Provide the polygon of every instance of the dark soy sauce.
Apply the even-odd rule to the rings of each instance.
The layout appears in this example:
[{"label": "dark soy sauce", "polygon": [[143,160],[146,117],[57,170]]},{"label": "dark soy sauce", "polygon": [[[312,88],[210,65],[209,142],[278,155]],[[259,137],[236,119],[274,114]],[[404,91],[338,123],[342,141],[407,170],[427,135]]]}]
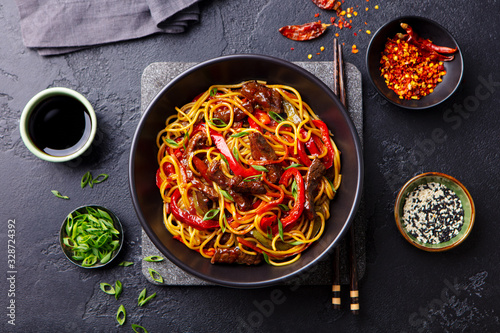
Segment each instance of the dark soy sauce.
[{"label": "dark soy sauce", "polygon": [[57,156],[66,156],[74,153],[83,147],[89,138],[91,131],[91,119],[84,105],[77,100],[69,96],[54,96],[46,99],[38,104],[33,111],[29,120],[29,134],[34,144],[48,155]]}]

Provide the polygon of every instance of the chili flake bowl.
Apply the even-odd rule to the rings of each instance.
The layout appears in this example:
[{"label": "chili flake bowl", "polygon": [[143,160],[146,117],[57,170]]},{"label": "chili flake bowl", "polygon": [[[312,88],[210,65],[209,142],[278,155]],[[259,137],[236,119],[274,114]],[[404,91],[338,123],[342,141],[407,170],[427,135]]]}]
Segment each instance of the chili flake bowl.
[{"label": "chili flake bowl", "polygon": [[[83,268],[96,268],[103,267],[111,263],[117,256],[121,250],[124,240],[124,235],[123,228],[119,219],[113,212],[106,208],[98,205],[86,205],[75,209],[67,215],[62,224],[59,238],[61,247],[66,258],[74,264]],[[95,248],[97,253],[95,262],[90,265],[84,263],[83,259],[74,258],[80,256],[72,245],[76,245],[75,241],[68,240],[68,238],[75,239],[79,242],[78,246],[90,248]],[[83,235],[76,237],[76,232],[72,232],[77,226],[77,219],[84,222],[78,222],[80,226],[87,225],[93,230]],[[95,217],[93,218],[86,217],[78,219],[77,216],[81,216],[86,214]],[[91,238],[89,241],[81,239],[86,237]],[[78,232],[82,234],[81,228]],[[87,235],[92,234],[92,236]]]},{"label": "chili flake bowl", "polygon": [[[424,109],[433,107],[443,102],[453,94],[460,84],[463,76],[463,61],[462,54],[457,42],[447,30],[437,23],[426,18],[413,16],[408,16],[395,19],[383,25],[373,36],[367,49],[366,62],[369,75],[371,81],[379,93],[390,102],[398,106],[409,109]],[[405,32],[399,24],[406,23],[410,25],[417,34],[423,38],[431,40],[434,44],[453,48],[457,48],[452,61],[443,62],[446,73],[442,78],[442,82],[438,83],[433,92],[419,99],[400,99],[398,95],[392,90],[387,85],[384,78],[381,74],[380,65],[381,56],[388,38],[393,38],[396,34]]]},{"label": "chili flake bowl", "polygon": [[[446,174],[434,172],[429,172],[415,176],[406,183],[399,192],[395,203],[394,212],[396,224],[403,237],[411,244],[420,249],[431,252],[440,252],[452,249],[460,244],[467,238],[471,231],[475,220],[475,208],[473,200],[470,194],[463,184],[456,179]],[[437,183],[442,185],[456,194],[463,210],[463,224],[458,233],[446,241],[435,244],[424,242],[419,239],[409,231],[404,220],[404,208],[409,195],[421,185],[429,184],[430,183]]]}]

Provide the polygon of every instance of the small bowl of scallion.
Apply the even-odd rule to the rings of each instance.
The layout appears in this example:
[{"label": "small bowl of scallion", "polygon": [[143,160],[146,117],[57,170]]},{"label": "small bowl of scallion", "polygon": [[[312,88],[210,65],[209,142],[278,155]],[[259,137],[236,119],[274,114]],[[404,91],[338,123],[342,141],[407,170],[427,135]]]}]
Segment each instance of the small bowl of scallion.
[{"label": "small bowl of scallion", "polygon": [[87,268],[95,268],[102,267],[112,262],[122,248],[124,237],[122,225],[114,213],[104,207],[96,205],[87,205],[75,209],[66,217],[61,227],[60,234],[60,241],[61,247],[65,255],[71,262],[80,267]]}]

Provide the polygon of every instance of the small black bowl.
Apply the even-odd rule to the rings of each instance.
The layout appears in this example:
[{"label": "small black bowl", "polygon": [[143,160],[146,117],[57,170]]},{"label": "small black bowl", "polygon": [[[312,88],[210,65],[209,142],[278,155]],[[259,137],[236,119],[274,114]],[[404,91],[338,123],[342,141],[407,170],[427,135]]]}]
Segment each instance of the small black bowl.
[{"label": "small black bowl", "polygon": [[[432,107],[442,102],[452,95],[459,85],[462,79],[463,71],[463,60],[461,51],[456,41],[447,30],[437,23],[426,18],[411,16],[397,18],[387,23],[380,28],[373,36],[368,47],[366,58],[367,67],[371,81],[382,96],[392,103],[401,107],[409,109],[424,109]],[[380,66],[381,55],[385,47],[385,44],[388,38],[392,38],[398,33],[406,33],[399,24],[406,23],[410,25],[419,36],[431,40],[434,44],[453,48],[457,48],[452,61],[443,63],[447,73],[442,77],[443,81],[438,84],[432,93],[417,100],[409,100],[401,99],[393,90],[389,89],[384,79],[381,75]]]}]

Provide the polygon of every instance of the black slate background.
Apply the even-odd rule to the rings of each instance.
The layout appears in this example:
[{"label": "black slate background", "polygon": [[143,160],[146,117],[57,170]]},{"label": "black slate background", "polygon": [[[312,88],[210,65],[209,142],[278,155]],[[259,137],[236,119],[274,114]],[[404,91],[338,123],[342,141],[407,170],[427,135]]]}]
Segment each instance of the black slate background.
[{"label": "black slate background", "polygon": [[[499,212],[499,125],[498,106],[500,91],[498,25],[499,3],[493,0],[471,1],[346,1],[343,7],[360,5],[351,30],[331,29],[318,40],[302,43],[289,41],[276,33],[279,26],[313,21],[315,12],[326,22],[331,15],[308,1],[245,0],[241,1],[209,0],[202,2],[202,22],[183,35],[158,36],[91,49],[60,57],[43,58],[23,46],[19,26],[19,16],[14,0],[4,0],[0,5],[0,238],[3,256],[0,265],[7,278],[7,226],[9,220],[16,220],[16,326],[8,325],[9,285],[4,277],[0,283],[1,332],[130,332],[132,323],[142,324],[150,332],[301,332],[305,331],[378,332],[500,332]],[[329,287],[279,286],[255,290],[237,290],[219,287],[157,287],[147,282],[140,269],[140,227],[131,203],[127,179],[129,146],[140,116],[140,76],[149,63],[163,61],[201,61],[222,55],[238,53],[264,53],[291,61],[307,61],[307,54],[312,53],[315,61],[332,60],[331,46],[335,31],[349,48],[354,42],[361,52],[352,55],[346,47],[345,58],[359,68],[363,76],[366,216],[367,220],[367,269],[360,286],[361,316],[354,317],[346,310],[338,312],[331,309]],[[359,29],[375,31],[386,21],[405,15],[421,15],[439,22],[451,32],[462,48],[465,66],[463,82],[457,92],[442,105],[423,111],[408,111],[389,104],[378,95],[368,79],[364,59],[370,36],[363,32],[353,35]],[[455,250],[445,253],[426,253],[411,246],[400,236],[393,220],[393,204],[397,191],[411,176],[426,171],[444,172],[458,178],[471,192],[477,208],[476,224],[469,239]],[[75,89],[87,97],[98,114],[99,128],[98,137],[89,154],[75,163],[53,164],[39,160],[29,153],[20,139],[17,123],[25,103],[37,92],[51,86],[63,86]],[[91,203],[103,205],[118,213],[126,231],[126,245],[120,258],[135,262],[134,266],[90,271],[74,267],[63,257],[58,244],[58,231],[65,215],[77,206]],[[110,173],[108,181],[93,188],[80,189],[79,179],[89,169],[95,174]],[[113,283],[117,278],[123,282],[124,291],[119,301],[99,291],[99,282]],[[149,293],[158,292],[155,300],[143,308],[137,307],[137,296],[145,286]],[[125,326],[119,328],[114,318],[119,304],[125,304],[128,316]],[[434,129],[443,129],[447,135],[444,142],[431,141]],[[68,201],[57,199],[50,192],[53,188],[72,198]],[[317,56],[321,45],[327,49]]]}]

